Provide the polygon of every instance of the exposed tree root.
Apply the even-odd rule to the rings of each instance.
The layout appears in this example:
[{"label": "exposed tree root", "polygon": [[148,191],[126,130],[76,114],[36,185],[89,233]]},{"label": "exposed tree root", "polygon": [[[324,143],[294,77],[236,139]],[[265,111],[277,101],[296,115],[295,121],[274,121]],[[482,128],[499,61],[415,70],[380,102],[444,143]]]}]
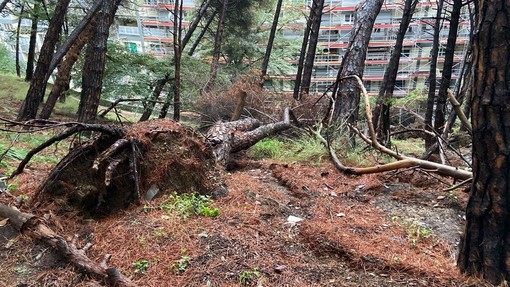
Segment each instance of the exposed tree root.
[{"label": "exposed tree root", "polygon": [[81,249],[77,247],[77,237],[75,236],[69,244],[62,236],[60,236],[43,223],[43,221],[32,214],[24,213],[14,209],[4,204],[0,204],[0,217],[4,218],[8,218],[10,222],[18,231],[31,237],[42,241],[50,246],[60,253],[66,260],[79,270],[88,274],[99,280],[107,283],[111,286],[128,287],[133,287],[138,286],[133,283],[115,268],[107,265],[111,257],[110,255],[106,254],[102,262],[98,263],[89,258],[85,253],[92,247],[92,243],[88,243]]}]

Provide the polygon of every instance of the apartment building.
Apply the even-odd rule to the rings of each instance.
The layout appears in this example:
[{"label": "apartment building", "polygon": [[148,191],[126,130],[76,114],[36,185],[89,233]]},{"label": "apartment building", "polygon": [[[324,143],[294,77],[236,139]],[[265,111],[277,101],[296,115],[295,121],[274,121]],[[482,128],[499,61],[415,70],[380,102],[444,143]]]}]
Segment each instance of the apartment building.
[{"label": "apartment building", "polygon": [[[111,38],[123,42],[128,50],[134,53],[149,53],[156,56],[165,56],[173,53],[172,40],[174,0],[145,0],[137,9],[120,9],[117,14],[116,21],[111,34]],[[325,0],[326,5],[322,19],[318,48],[312,82],[311,92],[323,92],[334,83],[342,57],[348,45],[354,18],[355,8],[362,0]],[[434,18],[436,14],[436,0],[422,0],[418,5],[412,22],[407,32],[401,57],[395,92],[395,96],[405,96],[409,91],[423,88],[430,81],[429,76]],[[386,0],[376,21],[368,49],[363,79],[370,94],[374,94],[378,92],[396,37],[402,15],[402,0]],[[464,60],[469,34],[469,13],[463,13],[455,52],[453,82],[457,79]],[[0,40],[9,43],[8,47],[13,51],[15,43],[10,40],[17,24],[17,18],[11,15],[3,15],[0,19]],[[283,30],[284,37],[301,39],[306,22],[304,18]],[[438,72],[440,77],[444,58],[444,49],[448,35],[448,21],[444,21],[440,36],[441,49],[439,53]],[[272,76],[273,85],[287,91],[291,89],[294,74]],[[191,17],[190,13],[198,2],[194,0],[183,0],[184,20],[182,27],[186,28]],[[28,35],[22,34],[21,47],[21,54],[25,55],[28,48]],[[29,28],[30,21],[23,20],[22,25]],[[311,5],[311,0],[306,0],[306,5]],[[302,14],[307,14],[305,5]],[[42,38],[38,42],[42,44]],[[295,2],[299,0],[289,0]]]},{"label": "apartment building", "polygon": [[[342,57],[348,45],[354,18],[355,7],[362,1],[356,0],[326,0],[325,13],[322,17],[321,29],[319,39],[319,49],[315,61],[315,70],[312,81],[312,91],[321,92],[327,89],[335,80]],[[400,61],[399,70],[396,83],[395,96],[405,96],[409,91],[423,88],[429,80],[429,75],[434,21],[437,5],[436,1],[419,1],[413,19],[406,34]],[[402,16],[403,0],[386,0],[376,20],[369,45],[365,65],[365,71],[363,77],[368,93],[377,94],[394,45]],[[454,61],[453,82],[457,79],[464,60],[469,38],[469,15],[465,12],[461,21],[456,45]],[[440,35],[440,47],[438,65],[438,77],[440,77],[444,60],[445,46],[447,41],[449,21],[444,21]]]}]

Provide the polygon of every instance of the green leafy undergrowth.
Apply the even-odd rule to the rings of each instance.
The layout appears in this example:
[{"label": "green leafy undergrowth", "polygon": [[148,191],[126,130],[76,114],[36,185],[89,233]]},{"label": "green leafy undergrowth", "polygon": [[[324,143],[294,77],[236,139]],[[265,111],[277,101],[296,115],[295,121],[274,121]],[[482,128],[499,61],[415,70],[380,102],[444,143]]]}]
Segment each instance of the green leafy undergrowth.
[{"label": "green leafy undergrowth", "polygon": [[219,208],[213,208],[209,205],[211,200],[209,196],[196,194],[187,194],[187,193],[179,195],[175,193],[169,195],[165,201],[160,204],[161,208],[167,211],[168,215],[179,216],[186,220],[193,215],[208,217],[215,217],[219,215]]},{"label": "green leafy undergrowth", "polygon": [[300,161],[301,162],[312,162],[315,164],[320,164],[324,158],[328,158],[326,151],[319,140],[307,135],[305,135],[295,139],[290,139],[268,138],[260,141],[248,150],[248,155],[253,158],[266,158],[277,159],[286,162]]}]

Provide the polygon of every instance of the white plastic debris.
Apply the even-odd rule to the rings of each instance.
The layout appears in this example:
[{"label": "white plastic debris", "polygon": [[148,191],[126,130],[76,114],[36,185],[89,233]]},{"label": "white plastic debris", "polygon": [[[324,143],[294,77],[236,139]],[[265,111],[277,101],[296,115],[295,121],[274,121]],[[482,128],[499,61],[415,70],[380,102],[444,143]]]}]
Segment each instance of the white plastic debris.
[{"label": "white plastic debris", "polygon": [[298,217],[291,215],[289,217],[288,215],[287,222],[289,224],[295,224],[304,220],[303,218]]}]

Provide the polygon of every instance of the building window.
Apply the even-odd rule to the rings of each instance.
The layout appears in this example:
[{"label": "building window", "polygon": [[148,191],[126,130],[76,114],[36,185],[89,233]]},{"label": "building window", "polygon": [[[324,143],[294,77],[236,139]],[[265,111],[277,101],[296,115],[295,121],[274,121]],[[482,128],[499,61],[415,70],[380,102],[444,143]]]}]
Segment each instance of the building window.
[{"label": "building window", "polygon": [[410,57],[411,53],[411,50],[409,49],[403,49],[401,55],[404,57]]},{"label": "building window", "polygon": [[137,47],[136,43],[126,42],[128,43],[125,43],[127,51],[134,54],[138,53],[137,48]]},{"label": "building window", "polygon": [[345,14],[344,17],[344,22],[347,23],[353,23],[354,21],[354,14],[352,13],[347,13],[349,14]]},{"label": "building window", "polygon": [[405,81],[403,80],[396,80],[395,83],[395,87],[405,87]]},{"label": "building window", "polygon": [[440,48],[438,52],[438,56],[440,57],[444,57],[446,53],[446,50],[444,48]]}]

